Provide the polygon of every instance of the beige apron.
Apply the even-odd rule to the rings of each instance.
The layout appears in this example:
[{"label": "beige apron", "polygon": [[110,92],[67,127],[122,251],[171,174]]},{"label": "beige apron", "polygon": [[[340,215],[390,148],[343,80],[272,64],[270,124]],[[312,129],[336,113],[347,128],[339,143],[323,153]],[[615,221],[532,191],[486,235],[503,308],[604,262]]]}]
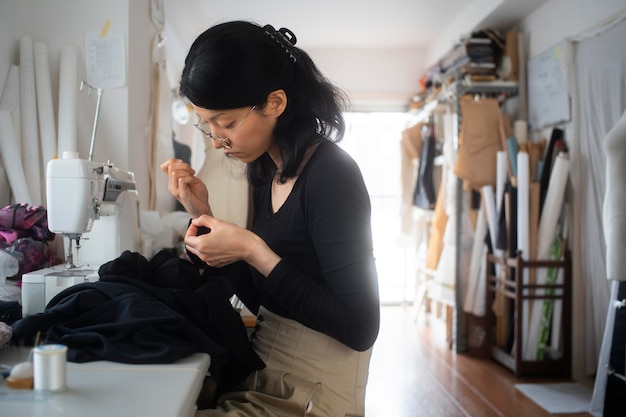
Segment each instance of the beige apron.
[{"label": "beige apron", "polygon": [[255,350],[268,367],[252,373],[245,382],[244,390],[228,393],[219,398],[217,409],[196,411],[196,417],[207,416],[258,416],[271,417],[318,416],[348,417],[364,415],[365,390],[372,349],[362,352],[353,350],[329,336],[311,329],[293,320],[284,318],[261,307],[257,320],[257,326],[251,336],[251,342]]}]

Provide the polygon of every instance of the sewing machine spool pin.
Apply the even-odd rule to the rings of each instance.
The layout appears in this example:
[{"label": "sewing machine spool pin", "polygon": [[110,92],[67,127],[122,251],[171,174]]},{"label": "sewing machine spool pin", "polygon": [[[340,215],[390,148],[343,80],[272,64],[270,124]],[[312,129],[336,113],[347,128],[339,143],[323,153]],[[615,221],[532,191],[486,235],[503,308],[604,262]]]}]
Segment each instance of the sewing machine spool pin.
[{"label": "sewing machine spool pin", "polygon": [[85,85],[88,89],[87,94],[91,95],[92,91],[96,90],[97,94],[97,98],[96,107],[93,126],[90,147],[89,156],[88,160],[93,162],[93,155],[95,147],[95,142],[96,134],[99,118],[101,103],[102,99],[102,95],[104,91],[102,88],[96,88],[84,81],[81,81],[80,90],[83,91]]}]

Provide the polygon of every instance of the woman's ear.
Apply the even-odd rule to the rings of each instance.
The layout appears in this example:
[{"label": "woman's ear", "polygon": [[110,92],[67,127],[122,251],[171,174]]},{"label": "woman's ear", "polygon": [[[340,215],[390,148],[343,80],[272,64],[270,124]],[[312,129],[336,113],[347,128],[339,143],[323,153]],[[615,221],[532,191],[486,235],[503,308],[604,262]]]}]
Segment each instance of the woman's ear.
[{"label": "woman's ear", "polygon": [[286,107],[287,103],[287,96],[284,90],[280,89],[272,91],[268,94],[266,110],[271,116],[278,118],[284,111]]}]

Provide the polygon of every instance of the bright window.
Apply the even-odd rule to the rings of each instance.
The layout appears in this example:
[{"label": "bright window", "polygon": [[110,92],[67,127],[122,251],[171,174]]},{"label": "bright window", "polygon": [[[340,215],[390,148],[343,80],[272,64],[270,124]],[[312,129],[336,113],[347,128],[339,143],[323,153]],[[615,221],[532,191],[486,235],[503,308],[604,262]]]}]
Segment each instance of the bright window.
[{"label": "bright window", "polygon": [[385,304],[393,304],[413,301],[415,293],[414,262],[416,254],[415,246],[401,236],[400,222],[401,184],[400,141],[402,131],[407,127],[408,117],[406,113],[396,112],[345,113],[347,126],[346,135],[340,144],[358,163],[363,174],[372,202],[372,223],[374,243],[374,251],[378,271],[381,302]]}]

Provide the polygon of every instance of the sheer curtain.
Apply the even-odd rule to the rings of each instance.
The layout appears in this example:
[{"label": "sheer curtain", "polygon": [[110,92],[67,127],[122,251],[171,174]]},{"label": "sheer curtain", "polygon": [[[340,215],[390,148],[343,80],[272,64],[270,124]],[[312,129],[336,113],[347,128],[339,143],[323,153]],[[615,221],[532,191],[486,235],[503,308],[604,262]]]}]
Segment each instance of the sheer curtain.
[{"label": "sheer curtain", "polygon": [[156,35],[153,41],[151,82],[150,115],[151,157],[150,168],[149,210],[158,211],[161,215],[174,211],[176,200],[168,191],[168,179],[159,168],[161,163],[174,157],[171,105],[171,91],[166,73],[166,66],[164,46],[164,40],[160,35]]},{"label": "sheer curtain", "polygon": [[585,309],[585,374],[590,375],[596,372],[609,303],[611,284],[606,277],[606,248],[602,225],[602,211],[605,189],[605,178],[606,156],[603,150],[603,142],[606,135],[616,123],[626,108],[626,47],[624,43],[626,36],[626,11],[611,19],[600,27],[568,41],[567,77],[572,99],[572,121],[568,135],[571,139],[569,143],[573,208],[573,238],[572,242],[574,282],[579,283],[584,294],[584,300],[574,300],[574,309]]}]

